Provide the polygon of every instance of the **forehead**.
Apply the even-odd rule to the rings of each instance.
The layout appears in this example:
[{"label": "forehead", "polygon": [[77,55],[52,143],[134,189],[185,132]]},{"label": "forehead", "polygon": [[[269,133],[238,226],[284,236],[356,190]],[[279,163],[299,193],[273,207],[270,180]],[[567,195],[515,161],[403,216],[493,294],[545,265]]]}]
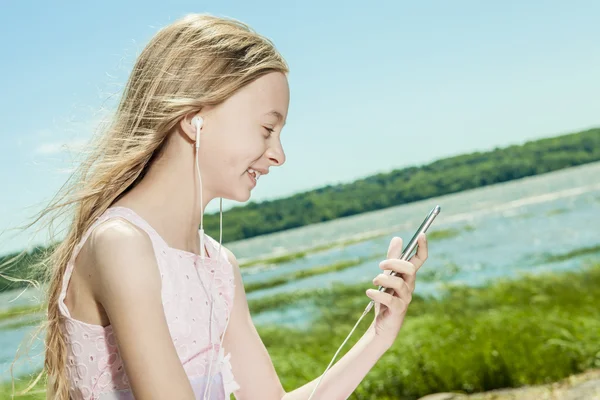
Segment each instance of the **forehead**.
[{"label": "forehead", "polygon": [[253,110],[262,116],[276,118],[280,122],[284,122],[286,118],[289,104],[289,88],[286,76],[282,73],[278,72],[273,72],[260,77],[245,87],[246,100]]}]

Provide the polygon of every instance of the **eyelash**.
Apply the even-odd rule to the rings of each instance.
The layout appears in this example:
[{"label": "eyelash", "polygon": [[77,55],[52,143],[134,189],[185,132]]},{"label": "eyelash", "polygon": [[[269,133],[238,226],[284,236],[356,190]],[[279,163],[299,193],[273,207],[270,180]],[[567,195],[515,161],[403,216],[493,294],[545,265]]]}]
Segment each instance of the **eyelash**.
[{"label": "eyelash", "polygon": [[269,133],[269,136],[271,136],[271,135],[274,131],[274,129],[271,129],[264,127]]}]

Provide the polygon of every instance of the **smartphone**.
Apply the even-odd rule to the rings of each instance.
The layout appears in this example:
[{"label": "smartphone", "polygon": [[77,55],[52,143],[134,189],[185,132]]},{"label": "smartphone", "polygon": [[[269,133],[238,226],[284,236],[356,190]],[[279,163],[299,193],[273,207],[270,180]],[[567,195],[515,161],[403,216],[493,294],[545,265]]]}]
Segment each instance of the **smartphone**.
[{"label": "smartphone", "polygon": [[[426,232],[429,227],[440,212],[441,210],[440,206],[436,205],[430,212],[424,220],[412,238],[406,246],[400,257],[401,260],[407,261],[412,255],[413,251],[415,251],[417,247],[417,242],[418,236],[422,233]],[[379,286],[378,291],[384,291],[389,288],[382,287],[384,286]],[[399,275],[395,271],[393,271],[389,274],[393,276]]]}]

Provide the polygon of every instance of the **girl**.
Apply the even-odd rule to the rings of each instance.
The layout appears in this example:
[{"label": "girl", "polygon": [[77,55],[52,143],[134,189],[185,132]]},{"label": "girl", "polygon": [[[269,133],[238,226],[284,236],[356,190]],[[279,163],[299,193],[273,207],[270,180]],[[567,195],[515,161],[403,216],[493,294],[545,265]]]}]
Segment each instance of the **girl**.
[{"label": "girl", "polygon": [[[232,392],[238,400],[308,399],[319,378],[286,394],[251,319],[241,276],[234,254],[203,232],[203,211],[213,198],[247,201],[260,176],[286,161],[280,138],[287,116],[289,102],[288,67],[272,43],[241,22],[202,14],[189,15],[160,30],[139,55],[111,124],[79,171],[80,180],[67,189],[68,199],[43,211],[74,205],[74,219],[66,236],[54,250],[48,264],[52,266],[49,288],[45,362],[48,399],[229,399]],[[382,354],[391,346],[400,329],[414,288],[416,271],[428,256],[424,234],[419,240],[419,252],[408,262],[399,260],[403,241],[394,237],[388,251],[388,259],[379,264],[383,271],[399,271],[401,276],[379,275],[372,283],[393,289],[392,294],[376,291],[368,296],[376,302],[374,321],[362,338],[324,377],[313,399],[345,399],[350,395]]]}]

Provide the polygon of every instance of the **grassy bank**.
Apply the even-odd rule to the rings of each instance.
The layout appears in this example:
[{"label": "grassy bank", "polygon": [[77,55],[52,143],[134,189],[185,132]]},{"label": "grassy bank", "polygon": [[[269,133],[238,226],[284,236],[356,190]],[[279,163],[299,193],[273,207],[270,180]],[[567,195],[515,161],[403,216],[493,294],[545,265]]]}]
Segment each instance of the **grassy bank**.
[{"label": "grassy bank", "polygon": [[26,305],[28,306],[22,306],[16,307],[2,311],[0,311],[0,322],[22,316],[31,314],[37,312],[43,311],[41,305],[36,305],[32,306]]},{"label": "grassy bank", "polygon": [[[475,288],[451,286],[445,296],[439,299],[415,297],[405,324],[395,344],[370,372],[350,399],[415,399],[428,394],[447,391],[478,392],[492,389],[550,382],[600,365],[600,323],[597,305],[600,294],[600,263],[578,272],[530,276],[515,280],[502,280],[485,287]],[[371,285],[371,281],[349,286],[336,285],[332,290],[323,289],[293,293],[249,302],[253,313],[279,305],[301,301],[310,301],[319,308],[321,316],[308,332],[271,326],[258,326],[262,339],[267,347],[286,390],[290,391],[317,377],[325,369],[334,353],[350,331],[368,301],[364,291]],[[373,318],[371,313],[361,324],[343,349],[338,359],[358,340]],[[6,398],[6,385],[0,391],[0,398]]]},{"label": "grassy bank", "polygon": [[577,257],[593,255],[600,253],[600,244],[588,247],[579,248],[569,252],[558,254],[548,254],[543,257],[543,261],[548,263],[553,262],[560,262]]},{"label": "grassy bank", "polygon": [[[442,300],[414,298],[405,325],[396,343],[370,372],[351,398],[360,399],[414,399],[435,392],[450,391],[477,392],[499,388],[550,382],[600,365],[599,319],[597,305],[600,294],[600,264],[581,272],[528,277],[513,281],[501,281],[484,288],[453,287]],[[261,327],[259,331],[269,351],[286,390],[291,390],[314,378],[325,369],[331,358],[350,330],[368,301],[363,291],[370,281],[352,288],[348,287],[312,298],[320,307],[322,316],[309,333],[273,327]],[[372,320],[370,315],[360,326],[341,352],[345,353],[358,339]]]},{"label": "grassy bank", "polygon": [[[24,400],[46,400],[45,390],[45,386],[41,378],[30,392],[25,395],[14,396],[15,399]],[[0,399],[11,399],[12,393],[13,393],[11,383],[7,382],[0,386]],[[26,389],[28,385],[35,377],[30,378],[32,379],[22,379],[15,381],[15,393],[19,393],[25,389]]]}]

